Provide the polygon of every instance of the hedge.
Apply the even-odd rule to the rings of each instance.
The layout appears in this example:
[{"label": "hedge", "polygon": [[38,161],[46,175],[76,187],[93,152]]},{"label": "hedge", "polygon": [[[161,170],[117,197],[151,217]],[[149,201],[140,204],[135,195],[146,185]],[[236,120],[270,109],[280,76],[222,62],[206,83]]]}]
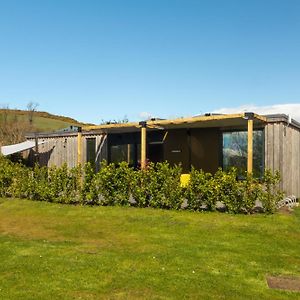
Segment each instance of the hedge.
[{"label": "hedge", "polygon": [[276,210],[277,204],[282,198],[283,194],[278,187],[280,177],[278,172],[274,174],[267,170],[261,179],[256,179],[249,175],[245,175],[245,180],[238,180],[236,168],[224,173],[220,168],[214,175],[192,168],[189,184],[185,187],[180,186],[180,178],[182,171],[181,166],[171,166],[166,162],[154,164],[150,163],[146,170],[139,170],[129,167],[127,163],[123,162],[117,165],[104,162],[100,171],[96,174],[90,164],[69,169],[66,165],[59,167],[41,167],[37,165],[33,168],[26,167],[20,163],[14,163],[0,155],[0,197],[7,197],[28,198],[33,200],[64,203],[69,204],[98,205],[110,205],[148,207],[167,209],[186,209],[196,211],[207,210],[211,211],[216,210],[217,203],[223,203],[229,213],[252,213],[257,200],[261,201],[264,212],[272,213]]}]

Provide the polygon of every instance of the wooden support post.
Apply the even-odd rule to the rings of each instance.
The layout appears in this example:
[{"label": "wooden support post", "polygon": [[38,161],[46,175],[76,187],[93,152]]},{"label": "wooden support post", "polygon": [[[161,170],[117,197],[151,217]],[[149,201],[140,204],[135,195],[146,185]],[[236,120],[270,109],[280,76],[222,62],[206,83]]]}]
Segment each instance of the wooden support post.
[{"label": "wooden support post", "polygon": [[248,119],[248,147],[247,164],[247,170],[248,174],[252,174],[253,170],[253,119]]},{"label": "wooden support post", "polygon": [[39,163],[39,152],[38,141],[38,137],[36,133],[35,136],[35,163]]},{"label": "wooden support post", "polygon": [[141,126],[141,168],[142,170],[146,168],[146,135],[146,129],[147,123],[144,121],[139,123]]},{"label": "wooden support post", "polygon": [[127,163],[130,164],[130,160],[131,158],[130,154],[132,153],[130,153],[131,147],[131,145],[129,144],[127,144]]},{"label": "wooden support post", "polygon": [[78,127],[77,144],[77,164],[80,165],[82,164],[82,136],[81,127]]}]

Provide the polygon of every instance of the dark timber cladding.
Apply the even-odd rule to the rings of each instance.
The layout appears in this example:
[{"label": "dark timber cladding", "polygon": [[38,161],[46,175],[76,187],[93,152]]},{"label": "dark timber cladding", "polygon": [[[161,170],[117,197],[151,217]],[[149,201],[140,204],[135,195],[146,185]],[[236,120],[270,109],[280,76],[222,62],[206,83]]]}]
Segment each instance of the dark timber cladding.
[{"label": "dark timber cladding", "polygon": [[188,130],[186,129],[180,129],[176,130],[169,130],[167,137],[164,144],[164,159],[168,161],[171,165],[181,163],[184,172],[188,172],[190,167],[189,162],[189,158],[190,154],[189,151],[188,138],[188,134],[187,136]]},{"label": "dark timber cladding", "polygon": [[[253,113],[244,113],[232,115],[208,115],[191,118],[184,118],[172,120],[158,120],[143,122],[143,126],[136,123],[108,125],[104,127],[111,132],[108,136],[109,162],[119,162],[121,159],[126,160],[132,165],[138,165],[137,158],[141,163],[144,154],[151,161],[156,162],[166,160],[171,164],[181,164],[184,172],[189,172],[192,165],[207,172],[215,172],[219,166],[222,166],[222,132],[230,130],[240,131],[241,130],[245,132],[249,131],[249,124],[253,125],[254,129],[262,129],[266,121],[266,119]],[[252,144],[252,129],[248,139],[248,153],[253,153]],[[248,156],[248,172],[252,173],[252,154]],[[163,138],[159,138],[153,139],[153,136],[158,135],[163,132]],[[141,145],[145,138],[147,147],[143,150]],[[147,128],[147,134],[141,134],[142,128]],[[91,127],[90,130],[96,129]]]},{"label": "dark timber cladding", "polygon": [[221,133],[219,129],[215,128],[198,129],[195,128],[191,129],[170,130],[164,144],[164,158],[171,164],[176,164],[181,163],[184,172],[189,172],[191,165],[198,169],[203,169],[204,171],[213,173],[216,172],[220,164],[220,143]]}]

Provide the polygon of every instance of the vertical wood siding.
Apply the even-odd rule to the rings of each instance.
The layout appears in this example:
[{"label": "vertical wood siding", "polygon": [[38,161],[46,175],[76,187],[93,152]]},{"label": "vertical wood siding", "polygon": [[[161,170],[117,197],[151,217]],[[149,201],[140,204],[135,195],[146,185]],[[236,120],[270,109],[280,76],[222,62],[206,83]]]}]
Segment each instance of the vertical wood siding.
[{"label": "vertical wood siding", "polygon": [[297,129],[284,123],[268,123],[265,128],[265,166],[273,171],[280,170],[281,178],[280,188],[288,195],[295,195],[296,197],[300,197],[300,130]]},{"label": "vertical wood siding", "polygon": [[[62,137],[54,137],[40,138],[39,141],[45,141],[45,144],[39,145],[39,161],[40,165],[45,166],[60,166],[66,163],[69,168],[71,168],[77,165],[77,136],[66,136]],[[97,159],[96,164],[99,164],[103,159],[107,159],[106,139],[106,135],[102,134],[100,135],[83,135],[82,140],[82,162],[85,163],[86,161],[86,138],[96,138],[96,146],[95,150]],[[31,150],[31,154],[30,157],[34,158],[34,150]]]}]

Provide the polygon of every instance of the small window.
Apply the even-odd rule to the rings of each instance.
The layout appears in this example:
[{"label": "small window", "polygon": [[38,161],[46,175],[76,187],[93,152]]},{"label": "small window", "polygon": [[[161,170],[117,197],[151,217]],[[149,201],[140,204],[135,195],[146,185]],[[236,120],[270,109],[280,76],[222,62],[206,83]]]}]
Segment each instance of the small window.
[{"label": "small window", "polygon": [[86,141],[86,161],[91,163],[94,164],[95,164],[96,156],[96,138],[87,138]]},{"label": "small window", "polygon": [[[223,168],[225,171],[232,167],[236,167],[240,176],[244,176],[247,169],[247,138],[248,136],[247,131],[237,131],[233,132],[223,132]],[[253,132],[253,172],[254,176],[260,177],[263,173],[264,167],[264,145],[263,130],[257,130]]]}]

